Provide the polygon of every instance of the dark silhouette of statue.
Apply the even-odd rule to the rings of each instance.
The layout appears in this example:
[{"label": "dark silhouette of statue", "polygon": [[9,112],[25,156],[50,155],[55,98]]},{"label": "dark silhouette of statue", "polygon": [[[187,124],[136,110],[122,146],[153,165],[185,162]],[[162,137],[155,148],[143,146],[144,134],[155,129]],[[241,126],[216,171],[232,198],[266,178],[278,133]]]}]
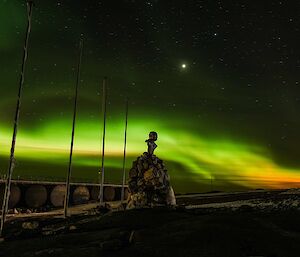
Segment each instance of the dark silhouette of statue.
[{"label": "dark silhouette of statue", "polygon": [[152,207],[162,205],[166,205],[171,206],[176,204],[174,192],[170,184],[170,178],[163,160],[154,155],[154,151],[157,147],[155,142],[158,137],[157,133],[152,130],[149,134],[149,138],[145,141],[148,147],[148,151],[139,156],[136,161],[134,161],[129,173],[128,187],[130,195],[129,196],[127,208],[135,208]]},{"label": "dark silhouette of statue", "polygon": [[149,155],[153,155],[154,151],[157,147],[156,143],[154,142],[157,140],[158,136],[156,132],[152,131],[149,134],[149,139],[148,139],[144,142],[147,142],[148,149],[148,153]]}]

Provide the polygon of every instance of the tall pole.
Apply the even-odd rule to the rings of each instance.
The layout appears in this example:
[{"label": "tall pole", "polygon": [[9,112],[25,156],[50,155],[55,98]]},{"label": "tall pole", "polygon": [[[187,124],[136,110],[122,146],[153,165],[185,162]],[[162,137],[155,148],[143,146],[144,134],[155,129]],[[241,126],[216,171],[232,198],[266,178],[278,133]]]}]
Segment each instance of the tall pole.
[{"label": "tall pole", "polygon": [[127,136],[128,118],[128,98],[126,98],[125,116],[125,122],[124,139],[124,143],[123,160],[123,175],[122,184],[121,197],[121,201],[125,200],[124,199],[125,192],[125,186],[126,174],[125,170],[126,158],[126,152],[127,140]]},{"label": "tall pole", "polygon": [[0,236],[4,235],[3,234],[4,225],[8,208],[10,193],[11,185],[11,181],[14,168],[15,161],[14,154],[18,128],[20,110],[22,93],[23,89],[25,73],[26,63],[28,54],[28,50],[29,38],[31,30],[31,22],[33,7],[33,1],[27,1],[27,27],[24,46],[22,65],[19,83],[19,87],[17,101],[15,116],[14,121],[14,127],[11,146],[9,166],[6,179],[6,183],[3,201],[2,208],[2,212],[0,232]]},{"label": "tall pole", "polygon": [[104,204],[103,203],[104,184],[104,178],[105,178],[104,174],[105,170],[104,166],[105,150],[105,145],[106,127],[106,116],[107,98],[107,92],[106,86],[107,82],[107,78],[106,76],[103,80],[103,96],[102,105],[103,121],[103,125],[102,144],[102,152],[101,165],[101,169],[100,188],[99,195],[100,205]]},{"label": "tall pole", "polygon": [[66,218],[68,215],[68,210],[70,195],[70,182],[72,167],[72,161],[73,151],[74,139],[76,120],[77,109],[78,89],[80,81],[80,75],[82,58],[83,48],[83,39],[81,36],[79,44],[79,57],[77,67],[77,76],[75,90],[74,106],[73,113],[73,121],[72,128],[71,143],[69,161],[68,172],[66,182],[66,189],[64,205],[64,217]]}]

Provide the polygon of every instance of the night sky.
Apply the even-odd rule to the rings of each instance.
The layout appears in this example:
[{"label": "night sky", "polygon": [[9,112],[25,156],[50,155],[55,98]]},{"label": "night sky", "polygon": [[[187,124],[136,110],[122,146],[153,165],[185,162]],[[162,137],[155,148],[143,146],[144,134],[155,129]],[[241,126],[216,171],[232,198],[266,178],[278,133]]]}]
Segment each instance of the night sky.
[{"label": "night sky", "polygon": [[[81,33],[85,39],[79,96],[77,124],[76,128],[73,178],[79,180],[96,180],[100,164],[102,123],[101,110],[103,76],[108,76],[108,102],[106,180],[120,183],[121,177],[125,107],[125,97],[130,97],[128,133],[128,150],[127,167],[131,167],[131,162],[146,149],[145,140],[151,130],[157,131],[159,136],[156,154],[167,162],[173,184],[177,192],[209,191],[211,179],[215,189],[230,189],[266,187],[289,187],[300,183],[299,145],[300,141],[300,119],[298,113],[300,106],[300,4],[292,1],[167,1],[163,0],[141,1],[136,0],[102,1],[35,1],[29,51],[16,152],[17,165],[14,176],[63,180],[67,173],[68,153],[71,136],[73,97],[76,78],[76,64],[78,57],[78,43]],[[9,152],[27,18],[25,0],[0,0],[0,171],[3,175],[7,169]]]}]

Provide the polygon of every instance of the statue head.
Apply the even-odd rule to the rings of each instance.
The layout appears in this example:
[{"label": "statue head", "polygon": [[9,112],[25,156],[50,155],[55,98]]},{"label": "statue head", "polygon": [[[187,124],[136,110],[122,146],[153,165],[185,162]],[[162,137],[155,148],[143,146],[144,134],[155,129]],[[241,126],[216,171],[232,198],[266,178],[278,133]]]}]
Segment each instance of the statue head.
[{"label": "statue head", "polygon": [[156,141],[158,137],[157,133],[153,131],[152,130],[149,134],[149,140]]}]

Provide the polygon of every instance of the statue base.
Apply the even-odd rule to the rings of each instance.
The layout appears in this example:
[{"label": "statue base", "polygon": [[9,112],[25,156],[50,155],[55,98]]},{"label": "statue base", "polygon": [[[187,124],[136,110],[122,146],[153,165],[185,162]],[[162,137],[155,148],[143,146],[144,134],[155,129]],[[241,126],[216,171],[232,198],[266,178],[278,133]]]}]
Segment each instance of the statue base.
[{"label": "statue base", "polygon": [[164,162],[155,155],[145,152],[133,162],[133,165],[129,173],[129,179],[128,184],[130,195],[129,197],[128,208],[139,208],[159,206],[168,206],[176,205],[176,202],[174,192],[170,184],[170,178],[166,168]]}]

